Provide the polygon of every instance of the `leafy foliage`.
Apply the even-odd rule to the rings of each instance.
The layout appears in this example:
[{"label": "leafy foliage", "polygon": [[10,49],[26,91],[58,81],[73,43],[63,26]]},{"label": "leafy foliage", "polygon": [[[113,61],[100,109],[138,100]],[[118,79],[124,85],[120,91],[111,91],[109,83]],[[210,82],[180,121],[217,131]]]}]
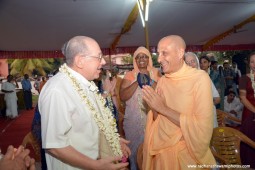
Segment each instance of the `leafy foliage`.
[{"label": "leafy foliage", "polygon": [[124,64],[133,64],[133,57],[130,55],[128,55],[124,57],[123,56],[122,60]]},{"label": "leafy foliage", "polygon": [[18,76],[24,76],[22,75],[27,74],[31,77],[35,69],[40,75],[44,76],[47,74],[45,70],[50,70],[54,67],[53,66],[54,59],[50,58],[52,59],[8,59],[8,63],[10,64],[10,74],[11,74],[17,77]]}]

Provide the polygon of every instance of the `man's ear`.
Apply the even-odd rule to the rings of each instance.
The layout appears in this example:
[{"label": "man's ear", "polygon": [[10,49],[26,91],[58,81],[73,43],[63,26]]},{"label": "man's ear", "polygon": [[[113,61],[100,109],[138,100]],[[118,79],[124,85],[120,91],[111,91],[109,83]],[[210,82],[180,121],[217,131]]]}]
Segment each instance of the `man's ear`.
[{"label": "man's ear", "polygon": [[74,64],[76,67],[81,69],[82,67],[83,69],[84,61],[83,57],[82,57],[78,55],[77,55],[74,60]]}]

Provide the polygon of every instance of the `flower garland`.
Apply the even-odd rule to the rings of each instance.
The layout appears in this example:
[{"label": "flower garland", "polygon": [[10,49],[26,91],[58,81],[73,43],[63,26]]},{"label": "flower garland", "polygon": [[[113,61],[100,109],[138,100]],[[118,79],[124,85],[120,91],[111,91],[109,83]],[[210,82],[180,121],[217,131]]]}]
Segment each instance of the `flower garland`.
[{"label": "flower garland", "polygon": [[[63,64],[59,69],[62,73],[66,74],[71,81],[74,88],[77,91],[81,98],[84,103],[88,106],[91,113],[99,128],[103,133],[105,137],[113,151],[115,156],[121,156],[123,155],[121,150],[119,135],[117,132],[116,126],[116,122],[113,117],[112,112],[105,105],[105,99],[97,92],[98,90],[94,91],[95,98],[101,111],[103,111],[101,113],[96,110],[94,106],[87,97],[87,95],[83,89],[81,88],[80,84],[77,80],[71,73],[68,69],[69,69],[67,65]],[[91,81],[91,86],[96,86],[93,81],[92,83]]]},{"label": "flower garland", "polygon": [[252,87],[254,92],[254,98],[255,96],[255,85],[254,78],[254,74],[252,70],[250,70],[250,78],[252,83]]}]

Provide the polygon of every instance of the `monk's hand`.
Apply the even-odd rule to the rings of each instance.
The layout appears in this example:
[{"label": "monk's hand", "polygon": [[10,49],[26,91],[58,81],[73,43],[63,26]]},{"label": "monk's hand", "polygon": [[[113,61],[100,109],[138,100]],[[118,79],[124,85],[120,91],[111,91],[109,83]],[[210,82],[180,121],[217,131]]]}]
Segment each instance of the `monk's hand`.
[{"label": "monk's hand", "polygon": [[111,86],[110,93],[113,94],[114,94],[115,89],[117,81],[117,80],[114,76],[111,81],[110,80]]},{"label": "monk's hand", "polygon": [[103,80],[103,90],[109,92],[111,91],[112,86],[110,81],[109,78],[105,78],[107,79]]},{"label": "monk's hand", "polygon": [[159,88],[158,88],[156,92],[152,87],[151,87],[147,85],[142,87],[144,88],[142,89],[143,93],[143,98],[145,101],[154,112],[162,113],[162,110],[166,108],[167,107],[164,95],[163,94]]},{"label": "monk's hand", "polygon": [[123,155],[124,156],[127,158],[131,155],[131,151],[129,147],[126,145],[130,143],[131,142],[123,138],[120,138],[120,142],[121,148]]}]

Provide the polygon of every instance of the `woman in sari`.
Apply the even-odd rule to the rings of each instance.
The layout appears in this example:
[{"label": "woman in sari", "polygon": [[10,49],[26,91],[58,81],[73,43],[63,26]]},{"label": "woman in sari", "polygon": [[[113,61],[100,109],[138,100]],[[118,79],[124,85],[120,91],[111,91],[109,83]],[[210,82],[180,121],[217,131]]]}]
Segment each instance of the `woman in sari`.
[{"label": "woman in sari", "polygon": [[[254,52],[250,54],[249,67],[250,65],[250,73],[247,74],[242,76],[239,80],[239,90],[241,102],[243,103],[244,107],[242,117],[241,131],[247,136],[254,141],[255,139],[255,84],[254,80],[255,66],[255,52]],[[255,160],[254,162],[255,154],[255,149],[248,146],[248,145],[241,143],[241,149],[240,147],[242,164],[245,165],[250,165],[250,168],[255,168]]]},{"label": "woman in sari", "polygon": [[160,77],[159,70],[153,67],[152,62],[151,54],[147,49],[143,47],[139,47],[135,52],[133,58],[133,63],[134,69],[131,71],[126,73],[121,84],[120,91],[120,99],[126,104],[123,127],[124,129],[126,139],[130,141],[129,147],[131,148],[130,165],[131,170],[135,170],[138,169],[136,161],[137,147],[142,143],[144,139],[144,135],[146,124],[146,120],[148,108],[142,98],[142,85],[151,85],[152,87],[156,87],[156,83]]}]

